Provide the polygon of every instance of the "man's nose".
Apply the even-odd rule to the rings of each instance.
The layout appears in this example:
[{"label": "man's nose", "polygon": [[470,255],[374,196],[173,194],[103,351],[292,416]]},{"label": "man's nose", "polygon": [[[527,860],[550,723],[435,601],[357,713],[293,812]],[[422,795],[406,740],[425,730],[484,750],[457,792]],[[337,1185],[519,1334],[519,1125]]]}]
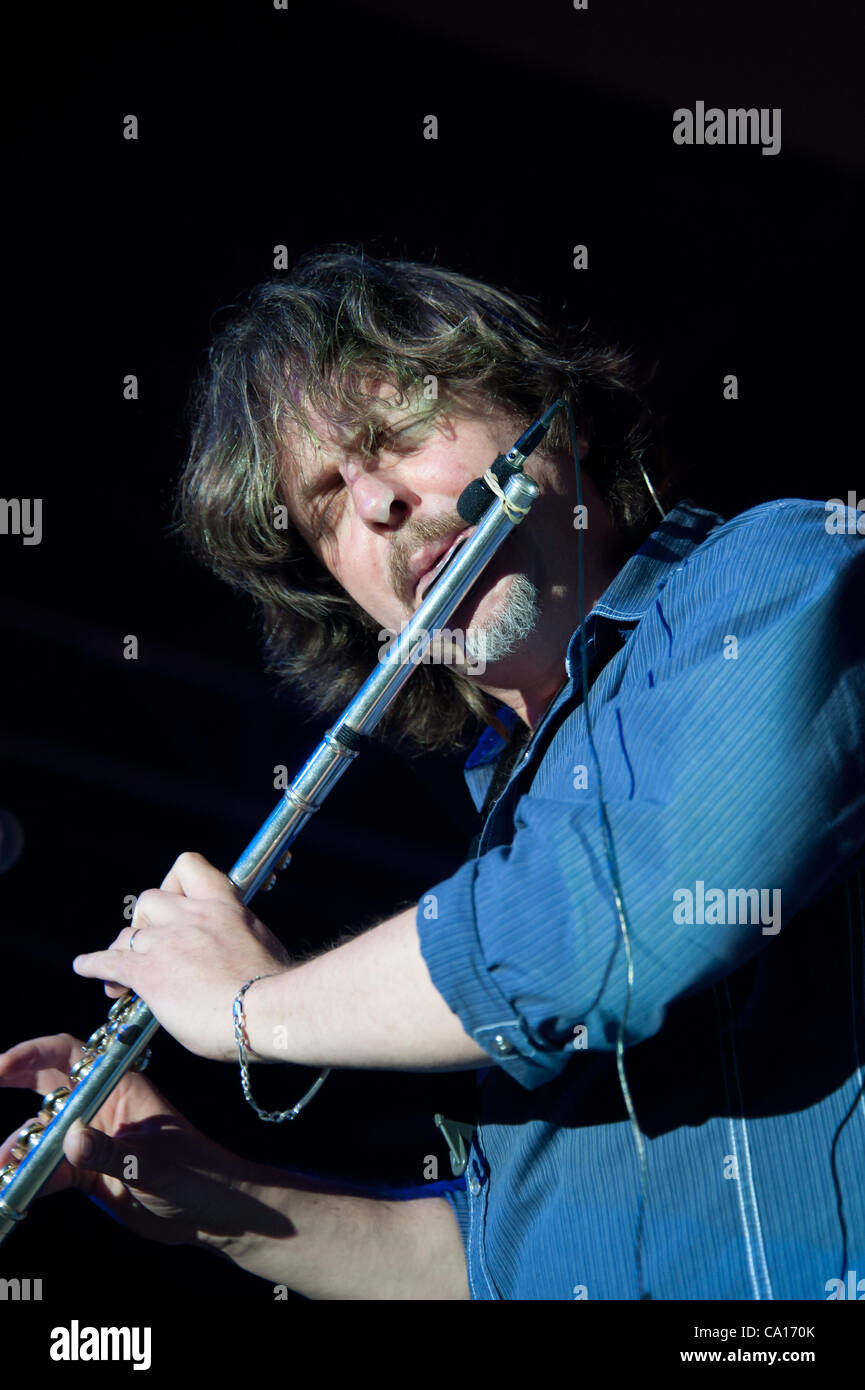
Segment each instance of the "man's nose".
[{"label": "man's nose", "polygon": [[365,467],[355,460],[349,460],[345,466],[344,475],[358,516],[369,525],[394,527],[402,523],[411,510],[420,500],[406,482],[398,465],[391,466],[386,471],[376,467]]}]

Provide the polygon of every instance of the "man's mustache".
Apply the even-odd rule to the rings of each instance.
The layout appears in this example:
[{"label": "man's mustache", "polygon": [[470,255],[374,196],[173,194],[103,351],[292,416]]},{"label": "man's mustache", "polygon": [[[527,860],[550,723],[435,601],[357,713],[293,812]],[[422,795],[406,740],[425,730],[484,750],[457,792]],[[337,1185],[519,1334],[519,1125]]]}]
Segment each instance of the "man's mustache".
[{"label": "man's mustache", "polygon": [[409,608],[414,604],[414,581],[412,571],[413,558],[423,545],[443,539],[465,528],[466,523],[455,509],[436,518],[421,519],[406,524],[399,532],[393,542],[388,561],[388,572],[391,586],[398,599]]}]

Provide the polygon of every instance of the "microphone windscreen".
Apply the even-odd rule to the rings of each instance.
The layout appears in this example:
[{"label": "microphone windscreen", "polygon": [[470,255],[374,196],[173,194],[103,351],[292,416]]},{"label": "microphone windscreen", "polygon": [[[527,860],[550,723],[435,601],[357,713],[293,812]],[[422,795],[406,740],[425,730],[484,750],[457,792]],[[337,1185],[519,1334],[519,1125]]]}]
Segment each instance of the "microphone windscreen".
[{"label": "microphone windscreen", "polygon": [[[469,525],[473,525],[477,522],[494,499],[495,495],[482,478],[477,478],[468,485],[457,501],[457,510],[461,518]],[[499,455],[491,466],[491,471],[502,487],[514,473],[521,471],[521,464],[512,463],[503,455]]]},{"label": "microphone windscreen", "polygon": [[461,518],[469,525],[474,525],[489,506],[493,495],[482,479],[474,479],[460,496],[457,502],[457,510]]}]

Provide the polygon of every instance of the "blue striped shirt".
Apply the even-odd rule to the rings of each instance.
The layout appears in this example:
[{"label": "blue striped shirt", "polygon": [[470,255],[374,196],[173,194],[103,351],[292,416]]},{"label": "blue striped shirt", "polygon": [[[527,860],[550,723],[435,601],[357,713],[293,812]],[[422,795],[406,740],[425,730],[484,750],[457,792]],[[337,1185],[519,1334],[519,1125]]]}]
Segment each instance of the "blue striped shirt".
[{"label": "blue striped shirt", "polygon": [[[865,1295],[865,1017],[863,897],[865,826],[865,544],[849,508],[847,532],[834,533],[827,504],[787,498],[756,507],[727,521],[686,501],[674,509],[618,574],[586,619],[590,711],[632,954],[633,982],[624,1041],[625,1076],[645,1148],[647,1184],[639,1251],[643,1289],[658,1299],[827,1299],[842,1275]],[[618,1076],[616,1046],[628,989],[628,963],[599,815],[598,784],[582,700],[579,632],[569,643],[563,685],[486,819],[477,854],[418,904],[417,923],[422,951],[435,986],[493,1063],[478,1073],[477,1112],[477,1125],[465,1174],[446,1192],[464,1238],[471,1297],[478,1299],[636,1299],[641,1162]],[[504,742],[489,730],[468,760],[465,777],[480,809]]]}]

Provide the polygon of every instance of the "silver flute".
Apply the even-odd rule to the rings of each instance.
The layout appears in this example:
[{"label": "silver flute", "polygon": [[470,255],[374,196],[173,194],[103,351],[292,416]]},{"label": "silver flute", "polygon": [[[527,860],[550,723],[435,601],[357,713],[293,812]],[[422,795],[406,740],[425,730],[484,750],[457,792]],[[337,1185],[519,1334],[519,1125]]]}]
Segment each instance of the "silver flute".
[{"label": "silver flute", "polygon": [[[244,905],[260,890],[272,888],[276,870],[286,868],[291,856],[287,849],[357,755],[362,738],[374,729],[431,644],[515,525],[522,521],[538,495],[538,485],[521,471],[523,462],[544,437],[561,402],[557,403],[524,432],[506,455],[500,455],[483,478],[471,483],[458,500],[458,512],[476,530],[460,543],[429,588],[424,601],[333,726],[328,731],[228,875]],[[147,1047],[160,1025],[143,1000],[129,990],[111,1007],[106,1022],[88,1038],[66,1084],[43,1097],[37,1119],[19,1130],[10,1161],[0,1172],[0,1244],[26,1215],[30,1204],[61,1162],[65,1135],[76,1119],[87,1125],[128,1070],[144,1070],[150,1055]],[[315,1094],[329,1072],[327,1068],[298,1104],[297,1111]]]}]

